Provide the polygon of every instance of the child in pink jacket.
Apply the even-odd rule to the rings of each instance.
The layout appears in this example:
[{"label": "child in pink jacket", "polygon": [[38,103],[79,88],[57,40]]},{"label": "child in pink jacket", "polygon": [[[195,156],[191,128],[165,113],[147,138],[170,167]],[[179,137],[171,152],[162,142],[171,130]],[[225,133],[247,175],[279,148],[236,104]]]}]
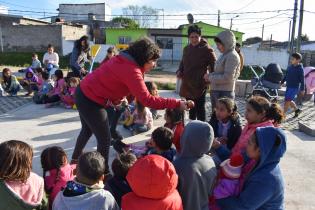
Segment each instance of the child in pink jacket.
[{"label": "child in pink jacket", "polygon": [[71,165],[68,163],[67,156],[65,152],[61,147],[54,146],[45,149],[41,155],[41,162],[43,170],[43,175],[45,186],[45,190],[48,195],[49,199],[49,206],[51,210],[53,202],[56,196],[66,185],[68,181],[72,181],[74,178],[74,171],[77,165]]}]

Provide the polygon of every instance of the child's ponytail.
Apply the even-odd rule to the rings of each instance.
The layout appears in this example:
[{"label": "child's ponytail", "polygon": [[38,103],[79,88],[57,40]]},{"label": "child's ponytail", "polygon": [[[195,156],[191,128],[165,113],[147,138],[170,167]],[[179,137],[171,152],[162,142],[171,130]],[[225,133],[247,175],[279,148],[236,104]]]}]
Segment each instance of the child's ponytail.
[{"label": "child's ponytail", "polygon": [[273,120],[274,124],[281,124],[283,121],[285,117],[284,118],[284,113],[282,109],[279,104],[275,103],[271,103],[269,108],[266,113],[266,118],[269,118],[267,119]]}]

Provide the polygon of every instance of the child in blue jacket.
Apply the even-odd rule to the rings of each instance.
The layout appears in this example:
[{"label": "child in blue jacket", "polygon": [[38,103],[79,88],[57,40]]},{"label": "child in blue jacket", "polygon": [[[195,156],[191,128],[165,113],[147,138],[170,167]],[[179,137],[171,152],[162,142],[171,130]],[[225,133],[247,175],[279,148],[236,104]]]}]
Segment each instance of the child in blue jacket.
[{"label": "child in blue jacket", "polygon": [[247,154],[252,160],[244,167],[240,181],[240,192],[239,196],[230,196],[230,197],[217,200],[218,204],[222,210],[284,210],[284,184],[279,164],[281,158],[286,151],[286,137],[284,133],[280,128],[268,127],[261,127],[256,129],[256,133],[252,137],[249,142],[247,148]]}]

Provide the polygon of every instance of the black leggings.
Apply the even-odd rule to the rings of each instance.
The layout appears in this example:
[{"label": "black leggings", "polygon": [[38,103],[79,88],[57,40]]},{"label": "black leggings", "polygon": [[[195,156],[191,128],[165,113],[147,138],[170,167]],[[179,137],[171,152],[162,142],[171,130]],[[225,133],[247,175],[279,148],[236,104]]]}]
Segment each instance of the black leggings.
[{"label": "black leggings", "polygon": [[206,119],[206,111],[205,107],[206,97],[206,91],[204,91],[204,93],[197,99],[188,99],[186,100],[190,100],[194,101],[195,107],[189,110],[189,119],[194,120],[198,119],[196,120],[205,121]]},{"label": "black leggings", "polygon": [[77,160],[82,153],[85,146],[93,133],[97,140],[97,151],[100,152],[105,159],[106,173],[109,172],[109,167],[108,163],[110,144],[111,137],[107,113],[104,107],[94,102],[86,97],[81,90],[79,86],[76,90],[76,105],[79,112],[82,127],[76,143],[74,151],[72,157],[73,160]]}]

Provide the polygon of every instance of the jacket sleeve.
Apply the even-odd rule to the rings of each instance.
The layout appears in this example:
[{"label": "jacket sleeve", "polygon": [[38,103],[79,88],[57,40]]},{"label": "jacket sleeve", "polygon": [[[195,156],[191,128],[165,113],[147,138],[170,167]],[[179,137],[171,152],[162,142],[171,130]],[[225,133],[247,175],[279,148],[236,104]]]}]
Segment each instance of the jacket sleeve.
[{"label": "jacket sleeve", "polygon": [[305,83],[304,70],[302,66],[299,71],[300,86],[300,91],[304,91],[305,89]]},{"label": "jacket sleeve", "polygon": [[215,62],[216,60],[216,56],[212,48],[209,48],[209,62],[208,67],[209,65],[209,71],[212,72],[214,71]]},{"label": "jacket sleeve", "polygon": [[231,151],[225,146],[221,145],[220,147],[215,150],[217,155],[218,155],[221,161],[223,161],[229,158],[231,154]]},{"label": "jacket sleeve", "polygon": [[120,78],[124,79],[124,82],[127,86],[130,91],[131,95],[135,96],[144,106],[155,109],[176,108],[180,106],[180,100],[169,98],[164,98],[157,96],[153,96],[149,93],[144,81],[143,76],[140,69],[130,69],[129,74],[122,77]]},{"label": "jacket sleeve", "polygon": [[237,56],[228,56],[226,60],[224,68],[224,72],[223,74],[211,73],[209,77],[210,81],[210,83],[220,84],[224,84],[228,82],[229,82],[235,78],[237,78],[238,70],[240,64],[239,57]]},{"label": "jacket sleeve", "polygon": [[75,47],[74,47],[71,54],[70,65],[74,67],[76,68],[74,69],[81,69],[81,68],[78,62],[78,54],[79,56],[78,49]]},{"label": "jacket sleeve", "polygon": [[271,184],[266,184],[265,180],[252,180],[254,181],[249,181],[242,192],[240,193],[239,197],[232,196],[227,198],[217,200],[218,205],[221,207],[221,210],[241,210],[258,209],[267,201],[273,196],[274,188]]},{"label": "jacket sleeve", "polygon": [[281,84],[284,84],[286,81],[288,72],[288,68],[281,82]]}]

